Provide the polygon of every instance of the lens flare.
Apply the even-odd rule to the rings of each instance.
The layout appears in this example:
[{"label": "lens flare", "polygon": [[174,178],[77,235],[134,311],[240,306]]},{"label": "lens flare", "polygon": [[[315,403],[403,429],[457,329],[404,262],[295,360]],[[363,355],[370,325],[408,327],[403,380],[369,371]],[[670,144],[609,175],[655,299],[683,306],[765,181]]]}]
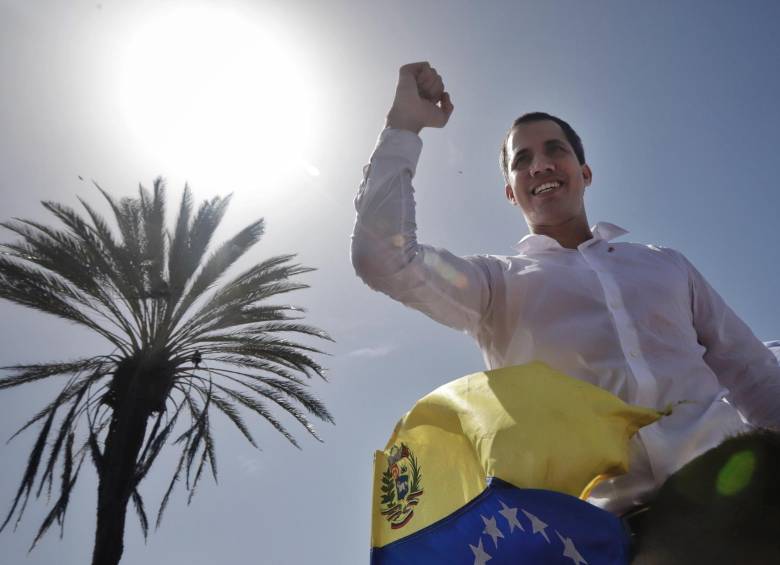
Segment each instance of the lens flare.
[{"label": "lens flare", "polygon": [[732,455],[720,471],[717,478],[716,487],[718,493],[725,496],[732,496],[737,494],[746,488],[750,483],[755,469],[756,461],[754,453],[749,450],[745,450]]}]

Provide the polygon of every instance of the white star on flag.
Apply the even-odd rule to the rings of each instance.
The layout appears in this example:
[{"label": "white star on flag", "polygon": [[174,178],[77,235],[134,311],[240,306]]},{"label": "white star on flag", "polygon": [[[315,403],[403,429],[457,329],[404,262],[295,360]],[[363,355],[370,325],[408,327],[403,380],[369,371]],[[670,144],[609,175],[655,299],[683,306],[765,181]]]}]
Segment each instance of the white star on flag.
[{"label": "white star on flag", "polygon": [[545,530],[548,525],[536,516],[530,513],[523,509],[520,510],[528,517],[531,522],[532,528],[532,534],[541,533],[547,542],[551,543],[547,534]]},{"label": "white star on flag", "polygon": [[556,529],[556,533],[564,545],[564,549],[563,556],[570,558],[574,561],[575,565],[582,565],[580,564],[588,565],[588,563],[577,550],[571,538],[563,537]]},{"label": "white star on flag", "polygon": [[489,560],[493,558],[484,551],[482,541],[480,538],[478,546],[469,545],[473,553],[475,558],[474,565],[483,565]]},{"label": "white star on flag", "polygon": [[504,502],[499,500],[500,503],[503,509],[498,512],[507,520],[510,530],[511,534],[516,526],[522,531],[525,531],[524,528],[517,518],[517,508],[511,508],[507,506]]},{"label": "white star on flag", "polygon": [[489,535],[492,539],[494,543],[494,547],[497,548],[497,538],[504,538],[504,536],[500,529],[497,526],[495,516],[488,519],[481,515],[481,517],[486,527],[483,531],[483,534]]}]

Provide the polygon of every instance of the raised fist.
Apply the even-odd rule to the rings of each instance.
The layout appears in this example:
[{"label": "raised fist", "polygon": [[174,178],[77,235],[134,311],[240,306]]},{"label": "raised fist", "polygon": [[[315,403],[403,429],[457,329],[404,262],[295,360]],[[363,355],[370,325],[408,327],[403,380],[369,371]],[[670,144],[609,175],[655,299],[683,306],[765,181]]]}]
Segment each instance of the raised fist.
[{"label": "raised fist", "polygon": [[428,62],[421,62],[403,65],[400,69],[395,98],[387,117],[387,126],[400,129],[405,129],[418,133],[424,127],[443,127],[447,122],[454,109],[449,93],[445,92],[442,78]]}]

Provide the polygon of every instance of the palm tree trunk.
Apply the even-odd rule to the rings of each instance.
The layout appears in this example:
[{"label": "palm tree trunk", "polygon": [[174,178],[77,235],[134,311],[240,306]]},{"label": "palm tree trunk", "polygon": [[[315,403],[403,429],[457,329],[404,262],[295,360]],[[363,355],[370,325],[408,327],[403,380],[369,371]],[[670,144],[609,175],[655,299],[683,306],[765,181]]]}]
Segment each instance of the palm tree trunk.
[{"label": "palm tree trunk", "polygon": [[127,506],[135,486],[136,461],[143,444],[149,414],[142,402],[137,402],[137,396],[133,394],[136,387],[131,385],[124,398],[117,403],[111,421],[99,470],[99,477],[96,531],[92,565],[117,565],[122,557],[124,531]]}]

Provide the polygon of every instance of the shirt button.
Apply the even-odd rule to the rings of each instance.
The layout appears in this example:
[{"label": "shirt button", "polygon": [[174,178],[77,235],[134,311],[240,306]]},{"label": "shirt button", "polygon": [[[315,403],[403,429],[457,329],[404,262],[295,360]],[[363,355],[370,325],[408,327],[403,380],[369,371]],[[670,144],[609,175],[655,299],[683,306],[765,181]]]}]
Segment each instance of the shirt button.
[{"label": "shirt button", "polygon": [[638,353],[635,351],[630,351],[629,355],[633,358],[637,358],[638,357]]},{"label": "shirt button", "polygon": [[614,300],[609,303],[610,307],[614,309],[618,309],[620,308],[620,304],[618,301]]}]

